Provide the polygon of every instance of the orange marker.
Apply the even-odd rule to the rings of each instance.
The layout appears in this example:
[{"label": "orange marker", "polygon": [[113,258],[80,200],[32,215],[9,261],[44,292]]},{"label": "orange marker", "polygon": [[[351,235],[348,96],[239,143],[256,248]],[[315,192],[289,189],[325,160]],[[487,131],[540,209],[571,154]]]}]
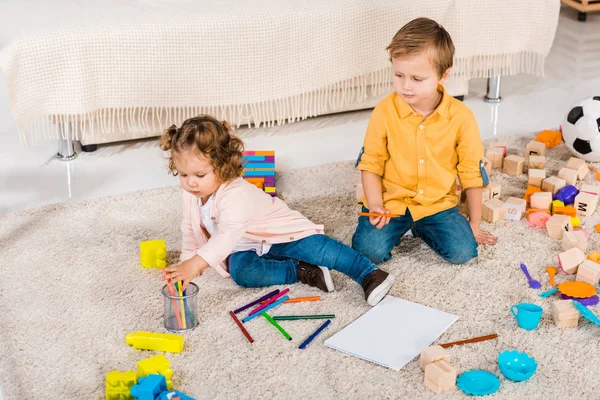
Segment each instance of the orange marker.
[{"label": "orange marker", "polygon": [[311,297],[306,297],[292,298],[285,301],[283,302],[286,303],[292,303],[310,301],[318,301],[320,300],[320,296],[309,296]]},{"label": "orange marker", "polygon": [[359,212],[358,214],[359,216],[376,217],[384,217],[395,218],[400,216],[397,214],[386,214],[370,212],[367,213],[363,212]]}]

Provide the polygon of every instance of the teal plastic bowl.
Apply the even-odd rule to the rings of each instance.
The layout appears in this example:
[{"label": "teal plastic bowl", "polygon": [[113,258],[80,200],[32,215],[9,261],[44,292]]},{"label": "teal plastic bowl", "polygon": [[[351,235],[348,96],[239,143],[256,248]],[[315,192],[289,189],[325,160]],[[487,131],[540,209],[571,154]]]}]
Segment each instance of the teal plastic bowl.
[{"label": "teal plastic bowl", "polygon": [[525,353],[519,352],[515,350],[505,351],[499,354],[498,361],[499,368],[502,373],[507,379],[518,382],[525,381],[535,374],[538,367],[538,365],[534,358]]}]

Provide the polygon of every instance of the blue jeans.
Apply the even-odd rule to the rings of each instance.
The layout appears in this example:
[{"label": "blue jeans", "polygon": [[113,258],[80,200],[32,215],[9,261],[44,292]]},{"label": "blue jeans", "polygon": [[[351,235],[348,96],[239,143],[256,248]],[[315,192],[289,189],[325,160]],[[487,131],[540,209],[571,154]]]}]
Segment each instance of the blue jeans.
[{"label": "blue jeans", "polygon": [[[477,250],[478,245],[468,222],[455,207],[423,218],[415,222],[407,208],[405,215],[393,218],[382,229],[378,229],[369,222],[369,217],[359,217],[358,225],[352,240],[352,247],[363,254],[377,264],[391,259],[391,252],[394,247],[400,244],[400,240],[408,230],[412,230],[414,236],[419,237],[440,256],[447,261],[454,264],[462,264],[467,262],[478,255]],[[363,207],[364,213],[369,211]]]},{"label": "blue jeans", "polygon": [[259,256],[253,251],[247,251],[232,253],[229,257],[229,271],[234,281],[239,285],[245,287],[259,287],[294,283],[298,282],[297,273],[298,260],[311,264],[326,267],[341,272],[361,284],[365,276],[378,268],[370,260],[346,245],[323,234],[316,234],[295,241],[272,245],[268,253]]}]

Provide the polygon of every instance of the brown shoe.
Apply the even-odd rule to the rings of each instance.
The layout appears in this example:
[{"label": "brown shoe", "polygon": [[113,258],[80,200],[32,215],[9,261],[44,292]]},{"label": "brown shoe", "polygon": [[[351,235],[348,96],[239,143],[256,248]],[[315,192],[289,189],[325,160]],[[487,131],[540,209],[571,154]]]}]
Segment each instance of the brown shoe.
[{"label": "brown shoe", "polygon": [[317,266],[300,261],[297,267],[297,277],[299,281],[310,286],[318,288],[326,292],[330,292],[334,290],[333,282],[328,268]]},{"label": "brown shoe", "polygon": [[370,273],[363,279],[362,286],[365,293],[365,297],[369,305],[373,306],[379,303],[384,298],[391,288],[395,279],[394,275],[392,275],[380,269],[376,269]]}]

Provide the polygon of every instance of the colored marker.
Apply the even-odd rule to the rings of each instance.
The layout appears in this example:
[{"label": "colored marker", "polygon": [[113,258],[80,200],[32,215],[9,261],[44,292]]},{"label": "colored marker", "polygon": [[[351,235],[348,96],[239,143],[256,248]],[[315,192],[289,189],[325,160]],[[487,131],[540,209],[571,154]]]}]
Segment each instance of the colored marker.
[{"label": "colored marker", "polygon": [[254,305],[259,303],[279,293],[281,291],[278,289],[274,291],[273,291],[250,303],[244,306],[233,311],[236,314],[247,309]]},{"label": "colored marker", "polygon": [[265,312],[260,313],[277,329],[281,332],[286,339],[291,340],[292,340],[291,336],[270,316]]},{"label": "colored marker", "polygon": [[292,303],[310,301],[318,301],[320,300],[320,296],[311,296],[309,297],[303,297],[295,298],[291,298],[284,303]]},{"label": "colored marker", "polygon": [[277,321],[290,320],[295,320],[316,319],[330,319],[335,318],[335,314],[327,314],[323,315],[304,315],[282,316],[274,316],[273,319]]},{"label": "colored marker", "polygon": [[[284,297],[269,305],[262,310],[266,311],[279,305],[289,298],[288,296],[284,296]],[[245,317],[242,321],[243,323],[247,322],[256,317],[260,315],[260,313],[256,313]]]},{"label": "colored marker", "polygon": [[322,331],[331,323],[331,320],[327,320],[311,335],[299,346],[299,349],[303,349]]},{"label": "colored marker", "polygon": [[253,344],[254,340],[239,320],[232,311],[229,311],[229,313],[242,332],[251,344],[252,342]]},{"label": "colored marker", "polygon": [[185,314],[185,310],[183,298],[183,294],[181,289],[182,287],[182,283],[180,282],[175,282],[175,287],[177,288],[179,297],[180,297],[180,307],[183,329],[187,329],[187,323]]},{"label": "colored marker", "polygon": [[274,296],[264,303],[260,305],[260,306],[249,312],[249,315],[252,315],[262,310],[270,304],[274,303],[276,301],[287,293],[289,292],[289,288],[286,288],[286,289],[282,291],[278,294]]},{"label": "colored marker", "polygon": [[[173,305],[174,309],[174,312],[177,322],[179,329],[183,329],[182,323],[177,304],[177,302],[173,297],[172,300],[171,298]],[[175,297],[175,293],[172,281],[169,279],[168,281],[167,279],[167,284],[169,291],[170,296]]]},{"label": "colored marker", "polygon": [[187,300],[185,297],[187,296],[187,290],[186,288],[183,292],[184,300],[184,304],[187,312],[190,318],[191,325],[194,326],[195,326],[195,319],[193,314],[189,308]]}]

